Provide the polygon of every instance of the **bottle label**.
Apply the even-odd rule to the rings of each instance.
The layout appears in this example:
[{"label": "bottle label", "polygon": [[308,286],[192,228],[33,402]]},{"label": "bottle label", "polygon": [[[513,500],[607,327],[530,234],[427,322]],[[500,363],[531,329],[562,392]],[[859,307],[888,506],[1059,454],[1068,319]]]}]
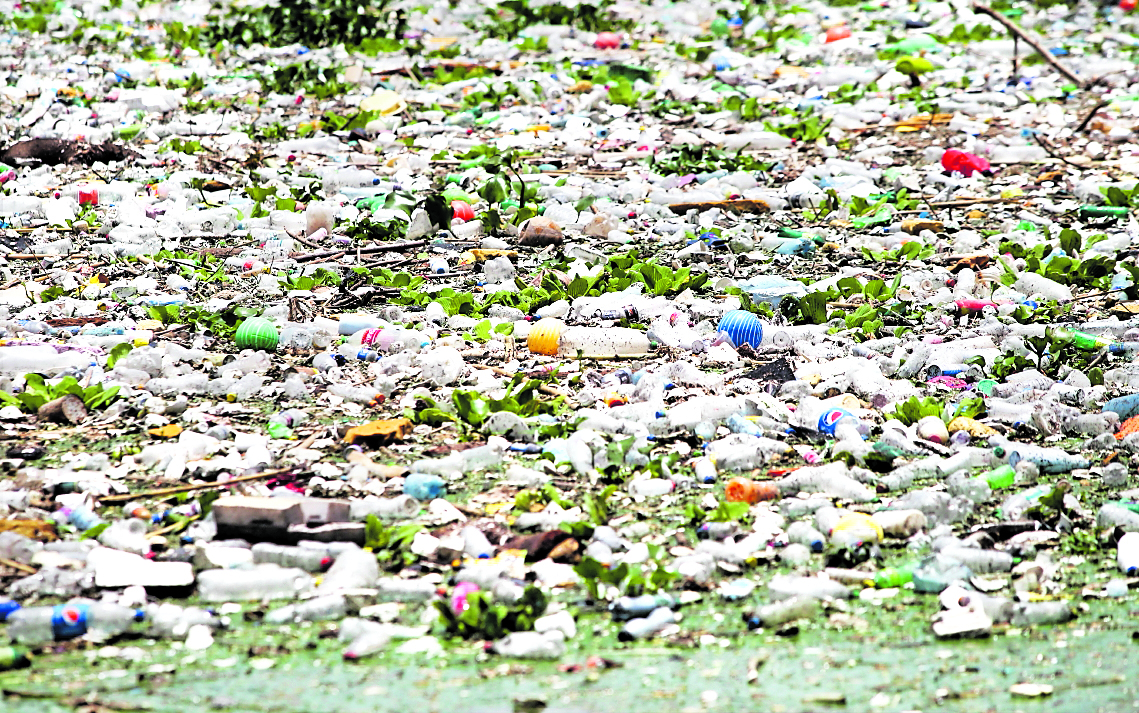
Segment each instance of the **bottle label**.
[{"label": "bottle label", "polygon": [[365,329],[363,335],[361,335],[361,346],[372,345],[379,337],[383,330],[378,328]]},{"label": "bottle label", "polygon": [[819,431],[828,435],[834,435],[836,426],[843,418],[854,418],[853,414],[841,408],[826,410],[819,418],[817,425]]},{"label": "bottle label", "polygon": [[53,636],[58,641],[76,638],[86,633],[89,607],[83,604],[70,603],[57,606],[53,608],[52,627]]}]

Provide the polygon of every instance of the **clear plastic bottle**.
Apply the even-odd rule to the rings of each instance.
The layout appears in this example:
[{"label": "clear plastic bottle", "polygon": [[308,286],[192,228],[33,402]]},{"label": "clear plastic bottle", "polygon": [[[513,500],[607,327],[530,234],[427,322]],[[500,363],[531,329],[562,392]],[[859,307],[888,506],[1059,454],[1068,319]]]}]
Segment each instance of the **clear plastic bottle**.
[{"label": "clear plastic bottle", "polygon": [[504,656],[526,659],[557,659],[565,653],[566,648],[564,633],[555,630],[542,633],[532,631],[514,632],[495,642],[491,648],[494,652]]},{"label": "clear plastic bottle", "polygon": [[0,532],[0,557],[24,564],[29,564],[34,556],[43,549],[42,543],[13,531]]},{"label": "clear plastic bottle", "polygon": [[380,578],[375,585],[378,593],[377,597],[382,600],[401,601],[407,602],[414,601],[427,601],[435,598],[438,594],[438,587],[433,583],[425,581],[395,578]]},{"label": "clear plastic bottle", "polygon": [[658,478],[641,478],[632,480],[628,484],[628,490],[631,495],[645,497],[659,497],[670,493],[676,488],[676,484],[673,480]]},{"label": "clear plastic bottle", "polygon": [[373,405],[384,400],[383,396],[374,389],[365,387],[356,387],[346,384],[333,384],[328,387],[328,392],[351,402],[369,405]]},{"label": "clear plastic bottle", "polygon": [[322,578],[316,592],[320,594],[342,590],[371,588],[379,577],[379,566],[374,553],[357,547],[351,547],[339,553],[332,565]]},{"label": "clear plastic bottle", "polygon": [[818,599],[802,596],[796,596],[788,599],[763,606],[752,612],[744,614],[744,619],[749,629],[778,627],[799,619],[811,618],[817,615],[821,607]]},{"label": "clear plastic bottle", "polygon": [[343,653],[343,657],[347,660],[355,660],[369,656],[386,648],[393,638],[392,626],[364,619],[350,618],[345,620],[340,624],[339,639],[350,643]]},{"label": "clear plastic bottle", "polygon": [[89,600],[74,600],[52,607],[34,607],[22,608],[10,614],[7,621],[9,635],[17,642],[23,644],[39,644],[54,641],[62,641],[88,635],[101,640],[125,633],[134,623],[145,619],[145,611]]},{"label": "clear plastic bottle", "polygon": [[420,349],[430,344],[430,339],[424,334],[415,330],[389,327],[381,328],[362,329],[349,336],[340,347],[340,352],[346,356],[353,357],[357,353],[363,351],[374,351],[382,353],[394,353],[406,350],[415,350]]},{"label": "clear plastic bottle", "polygon": [[15,374],[32,372],[50,374],[72,370],[84,370],[93,365],[92,358],[77,351],[58,352],[54,347],[47,345],[25,345],[0,346],[0,373]]},{"label": "clear plastic bottle", "polygon": [[324,621],[344,619],[348,612],[348,604],[344,594],[328,594],[274,610],[266,614],[265,621],[271,623],[281,623],[311,621]]},{"label": "clear plastic bottle", "polygon": [[369,515],[374,515],[382,519],[401,519],[412,518],[419,514],[421,507],[418,499],[406,494],[392,498],[379,498],[375,496],[368,496],[362,499],[352,501],[350,511],[350,518],[357,521],[363,520]]},{"label": "clear plastic bottle", "polygon": [[658,594],[654,595],[647,594],[638,596],[625,596],[616,600],[609,605],[609,610],[614,620],[621,621],[645,617],[657,609],[663,607],[671,608],[676,605],[674,598],[666,594]]},{"label": "clear plastic bottle", "polygon": [[787,537],[789,542],[801,544],[808,547],[814,552],[821,552],[824,548],[826,544],[826,537],[806,521],[796,521],[789,526],[786,530]]},{"label": "clear plastic bottle", "polygon": [[308,573],[296,568],[285,568],[262,566],[246,570],[228,569],[214,569],[201,572],[198,576],[198,591],[203,601],[239,601],[285,599],[295,598],[312,588],[313,579]]},{"label": "clear plastic bottle", "polygon": [[941,554],[956,560],[966,566],[974,573],[985,574],[999,572],[1007,572],[1011,570],[1013,565],[1013,558],[1010,554],[998,551],[958,546],[942,550]]},{"label": "clear plastic bottle", "polygon": [[676,622],[676,614],[669,606],[662,606],[655,609],[645,617],[628,620],[618,634],[618,640],[623,642],[651,638]]},{"label": "clear plastic bottle", "polygon": [[1076,615],[1069,602],[1064,600],[1055,601],[1023,602],[1015,602],[1012,606],[1012,612],[1009,622],[1012,626],[1021,627],[1037,625],[1062,623],[1073,619]]},{"label": "clear plastic bottle", "polygon": [[326,549],[281,545],[270,543],[257,543],[252,546],[253,562],[260,564],[275,564],[282,567],[293,567],[312,573],[321,572],[327,569],[333,562],[333,558]]},{"label": "clear plastic bottle", "polygon": [[527,339],[528,348],[535,353],[565,357],[604,358],[646,356],[655,348],[645,333],[635,329],[618,327],[605,328],[597,327],[569,327],[559,320],[549,318],[533,325]]}]

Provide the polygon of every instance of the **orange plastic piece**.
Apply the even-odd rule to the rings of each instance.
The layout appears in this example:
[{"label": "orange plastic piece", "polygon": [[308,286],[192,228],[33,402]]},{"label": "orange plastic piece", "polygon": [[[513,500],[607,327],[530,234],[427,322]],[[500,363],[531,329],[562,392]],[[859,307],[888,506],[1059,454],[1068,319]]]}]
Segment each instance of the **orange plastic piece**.
[{"label": "orange plastic piece", "polygon": [[825,42],[829,43],[844,39],[851,37],[851,30],[845,25],[841,25],[828,29],[826,33]]},{"label": "orange plastic piece", "polygon": [[1135,432],[1139,432],[1139,416],[1134,416],[1124,421],[1120,425],[1119,429],[1115,434],[1116,440],[1122,440],[1128,435]]},{"label": "orange plastic piece", "polygon": [[726,500],[733,502],[746,502],[753,504],[762,501],[779,499],[780,495],[778,487],[768,482],[757,482],[742,478],[733,478],[726,484]]},{"label": "orange plastic piece", "polygon": [[378,420],[348,429],[343,438],[344,442],[351,444],[359,440],[372,440],[384,443],[403,440],[412,432],[414,425],[411,421],[405,418]]}]

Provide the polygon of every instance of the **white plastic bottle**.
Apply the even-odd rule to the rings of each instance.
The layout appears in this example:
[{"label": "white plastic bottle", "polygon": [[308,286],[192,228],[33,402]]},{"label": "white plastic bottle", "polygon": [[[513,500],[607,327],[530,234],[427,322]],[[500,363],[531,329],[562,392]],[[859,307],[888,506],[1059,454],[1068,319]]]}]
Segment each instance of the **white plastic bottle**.
[{"label": "white plastic bottle", "polygon": [[1134,576],[1139,570],[1139,532],[1128,532],[1121,537],[1117,545],[1117,561],[1121,571],[1130,576]]},{"label": "white plastic bottle", "polygon": [[643,478],[630,481],[628,485],[628,490],[630,494],[634,496],[653,497],[659,497],[672,492],[676,488],[676,483],[672,480],[660,478]]},{"label": "white plastic bottle", "polygon": [[532,631],[514,632],[495,642],[492,647],[493,651],[501,655],[517,658],[532,659],[556,659],[563,655],[566,649],[564,635],[561,631],[555,630],[542,633]]},{"label": "white plastic bottle", "polygon": [[496,550],[495,546],[491,543],[482,531],[473,526],[466,526],[461,532],[464,542],[464,553],[473,558],[489,558],[493,556]]},{"label": "white plastic bottle", "polygon": [[647,617],[630,619],[618,634],[618,639],[625,642],[635,640],[649,638],[659,633],[676,621],[676,614],[672,609],[666,606],[655,608]]},{"label": "white plastic bottle", "polygon": [[767,628],[776,627],[789,622],[804,618],[811,618],[817,614],[820,607],[819,600],[804,596],[796,596],[782,601],[763,606],[752,613],[744,616],[749,628]]}]

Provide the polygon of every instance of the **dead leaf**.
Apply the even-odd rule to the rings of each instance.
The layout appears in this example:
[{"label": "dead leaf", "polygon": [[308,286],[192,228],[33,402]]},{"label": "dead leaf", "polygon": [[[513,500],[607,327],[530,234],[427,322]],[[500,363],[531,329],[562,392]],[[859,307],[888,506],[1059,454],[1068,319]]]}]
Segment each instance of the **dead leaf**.
[{"label": "dead leaf", "polygon": [[911,234],[916,235],[925,230],[929,230],[936,233],[944,231],[944,225],[941,221],[922,219],[908,219],[902,221],[901,227],[902,231]]},{"label": "dead leaf", "polygon": [[519,253],[513,250],[491,249],[472,249],[467,251],[464,255],[470,255],[474,262],[481,263],[493,258],[502,257],[517,257]]},{"label": "dead leaf", "polygon": [[158,438],[170,439],[178,437],[183,431],[182,427],[177,424],[168,424],[161,427],[148,430],[148,434]]},{"label": "dead leaf", "polygon": [[57,539],[54,523],[38,520],[1,519],[0,524],[0,532],[6,532],[10,531],[43,542],[53,541]]},{"label": "dead leaf", "polygon": [[412,431],[414,426],[410,420],[406,418],[377,420],[349,429],[343,439],[345,443],[354,444],[361,440],[369,444],[378,445],[390,443],[396,441],[403,441]]}]

